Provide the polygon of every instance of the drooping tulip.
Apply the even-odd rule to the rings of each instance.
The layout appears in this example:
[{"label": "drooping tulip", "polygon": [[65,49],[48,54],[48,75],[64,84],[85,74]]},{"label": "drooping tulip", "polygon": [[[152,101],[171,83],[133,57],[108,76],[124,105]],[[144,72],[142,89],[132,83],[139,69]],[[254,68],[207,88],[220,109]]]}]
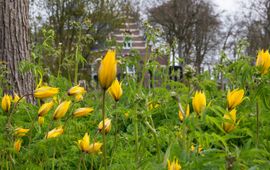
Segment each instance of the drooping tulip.
[{"label": "drooping tulip", "polygon": [[41,127],[43,125],[45,120],[44,121],[44,117],[40,116],[38,116],[38,123]]},{"label": "drooping tulip", "polygon": [[256,66],[259,67],[260,67],[261,74],[263,74],[263,75],[268,73],[270,66],[270,55],[268,50],[264,51],[265,50],[260,50],[258,53],[256,62]]},{"label": "drooping tulip", "polygon": [[37,98],[43,99],[44,98],[49,98],[55,95],[59,92],[59,89],[57,88],[52,87],[48,86],[43,86],[39,88],[34,91],[34,96]]},{"label": "drooping tulip", "polygon": [[19,152],[21,148],[21,145],[23,141],[22,139],[19,139],[15,141],[14,144],[14,149],[17,151],[15,152]]},{"label": "drooping tulip", "polygon": [[243,100],[244,94],[244,90],[242,89],[235,89],[232,91],[228,91],[227,96],[228,109],[231,110],[240,104]]},{"label": "drooping tulip", "polygon": [[26,133],[31,129],[21,128],[16,128],[15,131],[15,135],[21,137],[26,135]]},{"label": "drooping tulip", "polygon": [[168,162],[168,170],[181,170],[181,166],[178,161],[177,159],[174,159],[171,163],[169,159]]},{"label": "drooping tulip", "polygon": [[94,109],[90,107],[86,108],[80,108],[76,109],[74,113],[73,112],[74,117],[80,117],[89,115],[92,111],[93,112]]},{"label": "drooping tulip", "polygon": [[13,102],[16,103],[20,100],[20,98],[18,94],[16,93],[14,93]]},{"label": "drooping tulip", "polygon": [[111,85],[115,79],[116,77],[117,69],[116,52],[113,50],[108,50],[108,51],[105,56],[101,62],[98,73],[98,76],[99,82],[103,90],[107,90]]},{"label": "drooping tulip", "polygon": [[4,112],[8,112],[10,110],[11,106],[11,101],[12,97],[6,94],[5,94],[2,99],[1,106]]},{"label": "drooping tulip", "polygon": [[49,102],[43,104],[38,111],[38,116],[44,116],[50,111],[54,104],[54,101],[53,100]]},{"label": "drooping tulip", "polygon": [[116,102],[119,101],[123,93],[121,85],[117,79],[116,78],[108,90],[109,94],[113,97]]},{"label": "drooping tulip", "polygon": [[[107,118],[105,120],[105,129],[104,127],[105,133],[108,133],[111,129],[111,119]],[[103,129],[103,121],[101,121],[98,126],[98,129],[101,133]]]},{"label": "drooping tulip", "polygon": [[229,113],[228,113],[224,115],[224,118],[225,122],[223,123],[223,127],[224,131],[228,132],[227,133],[232,131],[235,127],[236,117],[236,111],[237,113],[236,109],[231,110]]},{"label": "drooping tulip", "polygon": [[60,135],[64,133],[64,130],[62,126],[58,126],[60,127],[55,128],[47,133],[46,138],[46,139],[58,137]]},{"label": "drooping tulip", "polygon": [[65,116],[65,115],[68,110],[71,103],[71,101],[65,101],[61,103],[56,109],[53,115],[53,119],[56,120],[61,118]]},{"label": "drooping tulip", "polygon": [[68,91],[68,95],[74,96],[72,95],[76,96],[77,95],[86,93],[86,89],[85,91],[84,87],[79,87],[81,86],[77,85],[73,87],[71,87]]},{"label": "drooping tulip", "polygon": [[194,96],[192,100],[192,103],[194,111],[195,111],[198,115],[202,113],[202,112],[206,106],[206,97],[204,93],[205,92],[197,91],[196,91]]}]

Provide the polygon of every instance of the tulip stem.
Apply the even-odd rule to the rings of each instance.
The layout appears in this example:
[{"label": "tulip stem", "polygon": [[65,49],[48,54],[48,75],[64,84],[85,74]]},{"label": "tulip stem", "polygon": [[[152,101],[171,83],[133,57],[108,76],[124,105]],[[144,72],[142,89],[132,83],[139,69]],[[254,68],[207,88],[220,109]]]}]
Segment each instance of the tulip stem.
[{"label": "tulip stem", "polygon": [[[115,137],[113,146],[112,151],[110,165],[110,167],[113,161],[113,155],[117,147],[117,142],[118,128],[118,113],[116,110],[115,115]],[[116,101],[113,108],[115,112],[116,109],[117,107],[117,102]]]},{"label": "tulip stem", "polygon": [[107,170],[106,154],[106,142],[105,127],[105,116],[106,118],[105,111],[105,92],[107,91],[103,90],[102,103],[102,111],[103,125],[102,129],[103,143],[103,159],[104,159],[103,161],[105,170]]},{"label": "tulip stem", "polygon": [[258,147],[259,141],[259,111],[260,113],[259,106],[259,101],[257,101],[256,106],[256,126],[257,124],[256,133],[256,147]]},{"label": "tulip stem", "polygon": [[134,119],[135,133],[135,147],[136,145],[135,159],[136,164],[138,164],[138,154],[139,150],[138,139],[138,118],[137,113],[136,111]]}]

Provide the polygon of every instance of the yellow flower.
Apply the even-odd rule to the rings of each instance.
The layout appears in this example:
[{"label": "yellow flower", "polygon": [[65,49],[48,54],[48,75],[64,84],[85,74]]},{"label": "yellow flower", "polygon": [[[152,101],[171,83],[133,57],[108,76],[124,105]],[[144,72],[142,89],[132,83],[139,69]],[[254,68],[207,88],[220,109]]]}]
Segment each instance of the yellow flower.
[{"label": "yellow flower", "polygon": [[121,86],[121,82],[120,84],[119,82],[116,78],[108,90],[109,94],[113,97],[116,102],[119,101],[119,100],[121,97],[123,93]]},{"label": "yellow flower", "polygon": [[88,134],[89,133],[85,133],[84,137],[82,138],[84,139],[78,140],[78,142],[79,146],[82,151],[88,153],[90,148],[90,138]]},{"label": "yellow flower", "polygon": [[244,91],[243,89],[237,90],[239,89],[234,89],[232,92],[228,91],[227,95],[228,109],[230,110],[234,108],[238,105],[243,101]]},{"label": "yellow flower", "polygon": [[60,127],[55,128],[47,133],[46,138],[46,139],[53,138],[54,138],[64,133],[64,130],[62,126],[58,126]]},{"label": "yellow flower", "polygon": [[174,159],[171,163],[169,159],[168,162],[168,170],[181,170],[181,166],[178,161],[177,159]]},{"label": "yellow flower", "polygon": [[75,95],[75,100],[78,101],[82,101],[83,99],[83,95],[82,94],[79,94]]},{"label": "yellow flower", "polygon": [[90,144],[89,149],[89,153],[100,153],[101,151],[100,150],[103,144],[99,142],[95,142],[95,143]]},{"label": "yellow flower", "polygon": [[53,115],[54,120],[60,119],[60,118],[64,117],[69,108],[71,101],[65,101],[61,103],[56,109]]},{"label": "yellow flower", "polygon": [[152,110],[157,108],[161,105],[160,104],[159,102],[151,102],[153,101],[150,102],[147,104],[148,110]]},{"label": "yellow flower", "polygon": [[206,97],[204,93],[205,92],[197,91],[196,90],[195,95],[192,100],[192,103],[194,111],[198,114],[200,114],[204,109],[206,105]]},{"label": "yellow flower", "polygon": [[[199,154],[200,152],[201,154],[202,149],[201,145],[200,144],[197,150]],[[192,145],[190,149],[193,153],[195,150],[195,148],[193,144]]]},{"label": "yellow flower", "polygon": [[260,50],[262,51],[259,51],[257,56],[256,65],[257,66],[261,68],[261,74],[267,74],[270,66],[270,55],[268,50],[264,52],[264,50]]},{"label": "yellow flower", "polygon": [[8,112],[10,110],[11,106],[11,101],[12,97],[6,94],[5,94],[2,99],[1,108],[2,106],[3,111]]},{"label": "yellow flower", "polygon": [[79,94],[83,94],[86,93],[86,89],[85,91],[84,87],[80,87],[78,84],[77,86],[71,87],[68,91],[68,95],[72,95],[71,96],[75,95],[75,96]]},{"label": "yellow flower", "polygon": [[41,127],[44,123],[44,117],[40,116],[38,116],[38,123]]},{"label": "yellow flower", "polygon": [[89,113],[93,112],[94,109],[90,107],[88,108],[80,108],[76,109],[74,113],[73,112],[74,117],[80,117],[89,115]]},{"label": "yellow flower", "polygon": [[15,131],[15,135],[21,137],[26,135],[26,133],[31,129],[20,128],[16,128]]},{"label": "yellow flower", "polygon": [[[111,119],[107,118],[105,120],[105,133],[108,133],[111,129]],[[103,126],[103,121],[101,121],[98,126],[98,130],[101,132],[102,132]]]},{"label": "yellow flower", "polygon": [[14,145],[14,149],[18,152],[20,151],[21,147],[21,145],[23,141],[22,139],[19,139],[15,141]]},{"label": "yellow flower", "polygon": [[42,98],[47,98],[51,97],[55,95],[59,92],[59,89],[57,88],[52,87],[48,86],[43,86],[39,88],[34,91],[34,96],[37,98],[44,99]]},{"label": "yellow flower", "polygon": [[235,126],[236,118],[236,111],[237,113],[236,109],[234,109],[228,113],[224,115],[225,122],[223,123],[223,127],[224,131],[229,132],[233,130]]},{"label": "yellow flower", "polygon": [[20,100],[20,98],[17,93],[14,93],[14,95],[13,102],[16,103]]},{"label": "yellow flower", "polygon": [[38,111],[38,116],[44,116],[50,111],[54,104],[54,101],[53,100],[47,103],[44,103],[40,108]]},{"label": "yellow flower", "polygon": [[[188,117],[190,113],[190,109],[189,104],[187,104],[185,114],[185,118],[187,118]],[[183,122],[184,118],[183,114],[179,109],[178,116],[180,121]]]},{"label": "yellow flower", "polygon": [[116,78],[117,68],[116,54],[114,50],[108,50],[107,54],[105,56],[101,62],[98,73],[98,76],[99,82],[101,86],[104,90],[107,90],[111,85],[115,79]]}]

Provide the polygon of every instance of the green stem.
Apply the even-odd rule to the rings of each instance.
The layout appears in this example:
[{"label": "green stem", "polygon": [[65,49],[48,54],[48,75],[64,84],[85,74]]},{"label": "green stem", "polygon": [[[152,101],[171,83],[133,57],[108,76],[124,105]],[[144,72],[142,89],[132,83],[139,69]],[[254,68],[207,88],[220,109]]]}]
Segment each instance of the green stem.
[{"label": "green stem", "polygon": [[78,63],[79,65],[77,54],[78,56],[78,45],[76,46],[75,59],[75,67],[74,72],[75,70],[74,75],[74,83],[77,84],[78,78]]},{"label": "green stem", "polygon": [[260,113],[259,106],[259,101],[257,101],[256,106],[256,126],[257,124],[256,133],[256,147],[258,147],[259,141],[259,111]]},{"label": "green stem", "polygon": [[102,105],[102,110],[103,126],[102,130],[103,142],[103,159],[104,159],[103,161],[105,170],[107,170],[107,166],[106,155],[106,142],[105,127],[105,116],[106,118],[105,111],[105,92],[107,91],[103,90]]},{"label": "green stem", "polygon": [[83,165],[85,170],[87,170],[86,163],[85,162],[85,158],[86,154],[82,153],[84,154],[83,157]]},{"label": "green stem", "polygon": [[[118,127],[118,113],[116,110],[115,114],[115,135],[114,142],[112,150],[111,158],[110,167],[113,161],[113,155],[117,147],[117,141]],[[115,102],[114,107],[114,111],[115,111],[117,107],[117,102]]]},{"label": "green stem", "polygon": [[138,162],[138,154],[139,150],[138,137],[138,118],[137,113],[136,111],[134,119],[135,133],[135,144],[136,148],[135,155],[135,161],[137,165]]}]

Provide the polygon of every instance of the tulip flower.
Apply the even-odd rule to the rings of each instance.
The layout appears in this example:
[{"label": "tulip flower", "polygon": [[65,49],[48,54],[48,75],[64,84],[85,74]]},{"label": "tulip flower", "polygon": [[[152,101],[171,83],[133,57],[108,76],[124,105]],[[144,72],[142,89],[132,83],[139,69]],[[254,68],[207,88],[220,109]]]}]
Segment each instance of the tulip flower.
[{"label": "tulip flower", "polygon": [[228,132],[227,133],[233,130],[235,126],[236,118],[236,111],[237,113],[236,109],[234,109],[228,113],[224,115],[225,122],[223,123],[223,127],[224,131]]},{"label": "tulip flower", "polygon": [[111,85],[115,79],[116,78],[117,68],[116,54],[115,51],[109,49],[107,53],[101,62],[98,73],[98,76],[99,82],[101,86],[104,90],[107,90]]},{"label": "tulip flower", "polygon": [[15,141],[14,145],[14,149],[18,152],[20,151],[21,147],[21,145],[23,141],[22,139],[19,139]]},{"label": "tulip flower", "polygon": [[204,109],[206,105],[206,97],[204,93],[205,92],[197,91],[196,90],[195,95],[192,100],[192,103],[194,111],[198,114],[200,114]]},{"label": "tulip flower", "polygon": [[[185,118],[187,118],[188,117],[190,113],[190,109],[189,104],[187,104],[185,114]],[[183,122],[184,118],[183,114],[179,109],[178,116],[180,121]]]},{"label": "tulip flower", "polygon": [[168,170],[181,170],[181,166],[178,161],[177,159],[174,159],[171,163],[169,159],[168,162]]},{"label": "tulip flower", "polygon": [[[108,133],[111,129],[111,119],[107,118],[105,120],[105,126],[104,130],[105,128],[105,133]],[[103,128],[103,121],[101,121],[98,126],[98,130],[101,132]]]},{"label": "tulip flower", "polygon": [[31,129],[20,128],[16,128],[15,131],[15,135],[21,137],[26,135],[26,133]]},{"label": "tulip flower", "polygon": [[60,127],[55,128],[47,133],[46,138],[46,139],[53,138],[54,138],[64,133],[64,130],[62,126],[58,126]]},{"label": "tulip flower", "polygon": [[44,117],[40,116],[38,116],[38,123],[41,127],[44,123]]},{"label": "tulip flower", "polygon": [[119,82],[116,78],[108,90],[109,94],[113,97],[116,102],[120,100],[119,99],[121,98],[123,92],[121,87],[121,83],[119,83]]},{"label": "tulip flower", "polygon": [[89,133],[85,133],[84,137],[82,138],[84,139],[78,140],[78,142],[79,146],[82,151],[88,153],[90,148],[90,138],[88,134]]},{"label": "tulip flower", "polygon": [[227,95],[228,109],[230,110],[236,107],[237,106],[243,101],[244,91],[243,89],[237,90],[239,89],[234,89],[232,92],[228,91]]},{"label": "tulip flower", "polygon": [[78,101],[82,101],[83,99],[83,95],[82,94],[79,94],[75,95],[75,100]]},{"label": "tulip flower", "polygon": [[20,100],[20,98],[17,93],[14,93],[14,95],[13,102],[16,103]]},{"label": "tulip flower", "polygon": [[56,120],[61,118],[64,117],[69,108],[71,101],[65,101],[61,103],[56,109],[53,115],[53,119]]},{"label": "tulip flower", "polygon": [[80,117],[89,115],[89,113],[93,112],[94,109],[90,107],[88,108],[82,108],[76,109],[74,113],[73,112],[74,117]]},{"label": "tulip flower", "polygon": [[90,144],[89,149],[89,153],[94,153],[92,154],[96,153],[100,153],[101,151],[100,150],[103,144],[99,142],[95,142],[95,143]]},{"label": "tulip flower", "polygon": [[47,103],[44,103],[40,108],[38,111],[38,116],[44,116],[50,111],[54,104],[54,101],[53,100]]},{"label": "tulip flower", "polygon": [[59,92],[59,89],[57,88],[52,87],[48,86],[43,86],[39,88],[34,91],[34,96],[37,98],[44,99],[42,98],[47,98],[51,97],[55,95]]},{"label": "tulip flower", "polygon": [[8,112],[10,110],[11,106],[11,101],[12,97],[6,94],[5,94],[2,99],[1,108],[2,106],[3,111]]},{"label": "tulip flower", "polygon": [[83,94],[86,93],[86,89],[85,91],[84,87],[80,87],[78,84],[77,86],[75,86],[69,89],[68,91],[68,95],[74,96],[73,95],[75,96],[79,94]]},{"label": "tulip flower", "polygon": [[270,65],[270,55],[268,50],[264,52],[264,50],[260,50],[262,51],[259,51],[257,56],[256,65],[258,67],[260,67],[261,74],[263,74],[263,75],[268,73]]}]

